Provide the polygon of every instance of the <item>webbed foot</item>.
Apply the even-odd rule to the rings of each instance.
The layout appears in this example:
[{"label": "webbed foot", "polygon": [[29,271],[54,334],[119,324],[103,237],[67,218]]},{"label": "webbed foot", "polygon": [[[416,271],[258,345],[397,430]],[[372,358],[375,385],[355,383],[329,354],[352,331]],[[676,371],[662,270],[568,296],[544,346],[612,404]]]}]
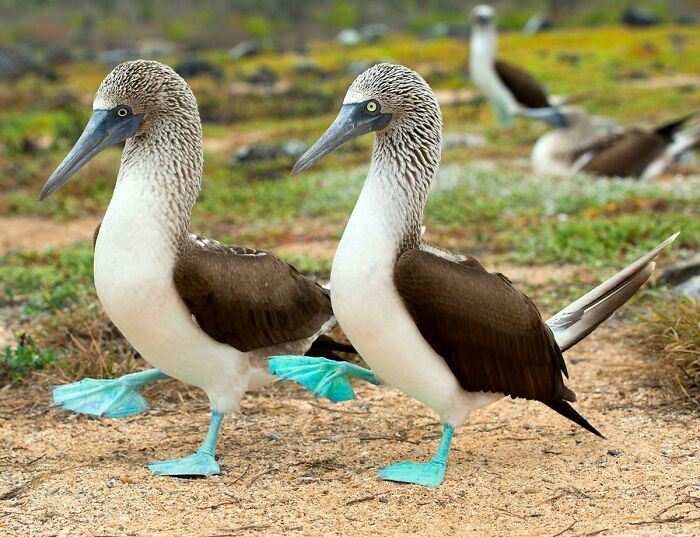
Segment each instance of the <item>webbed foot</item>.
[{"label": "webbed foot", "polygon": [[149,405],[138,391],[144,384],[169,377],[156,369],[152,369],[147,371],[129,374],[123,376],[116,379],[107,379],[103,380],[86,378],[80,381],[65,385],[55,386],[52,391],[54,404],[68,410],[89,415],[119,418],[135,415],[147,409]]},{"label": "webbed foot", "polygon": [[325,397],[333,401],[342,401],[356,399],[350,378],[358,378],[376,385],[380,383],[371,370],[346,362],[340,362],[321,357],[299,356],[275,356],[268,360],[269,371],[284,380],[293,380],[300,383],[306,387],[312,395]]},{"label": "webbed foot", "polygon": [[380,478],[384,480],[411,483],[431,487],[437,487],[442,483],[445,475],[446,465],[436,462],[421,463],[413,462],[401,462],[380,469],[379,474]]},{"label": "webbed foot", "polygon": [[159,475],[172,476],[201,476],[206,477],[220,474],[220,468],[215,458],[216,446],[218,435],[223,418],[223,416],[217,412],[213,410],[208,432],[200,447],[195,454],[187,457],[176,459],[160,461],[149,464],[148,467],[151,471]]},{"label": "webbed foot", "polygon": [[427,463],[407,462],[403,462],[391,465],[380,469],[379,474],[381,479],[392,481],[409,483],[431,487],[438,487],[443,481],[445,474],[449,449],[452,439],[454,430],[452,426],[445,423],[440,444],[432,461]]},{"label": "webbed foot", "polygon": [[147,466],[151,471],[159,475],[174,476],[202,476],[206,477],[220,474],[220,468],[213,455],[198,450],[196,453],[190,456],[178,459],[168,460],[151,463]]}]

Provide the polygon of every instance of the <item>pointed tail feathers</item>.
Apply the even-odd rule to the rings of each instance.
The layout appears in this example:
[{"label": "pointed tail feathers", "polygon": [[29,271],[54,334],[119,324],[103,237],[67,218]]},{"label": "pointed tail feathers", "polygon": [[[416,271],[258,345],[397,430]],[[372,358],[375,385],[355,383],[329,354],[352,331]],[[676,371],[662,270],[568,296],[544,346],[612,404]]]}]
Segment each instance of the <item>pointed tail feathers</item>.
[{"label": "pointed tail feathers", "polygon": [[544,403],[552,409],[585,429],[599,437],[606,438],[582,416],[566,401],[561,400],[559,401],[545,401]]},{"label": "pointed tail feathers", "polygon": [[672,144],[668,147],[667,151],[670,160],[674,160],[687,151],[700,147],[700,124],[698,124],[687,128],[675,134]]},{"label": "pointed tail feathers", "polygon": [[679,132],[687,121],[693,117],[698,114],[698,110],[691,113],[668,122],[658,126],[653,131],[671,141],[675,134]]},{"label": "pointed tail feathers", "polygon": [[655,266],[653,259],[662,251],[675,240],[679,233],[677,232],[651,251],[612,277],[565,308],[547,321],[562,352],[567,350],[587,336],[620,307],[628,301],[648,278]]}]

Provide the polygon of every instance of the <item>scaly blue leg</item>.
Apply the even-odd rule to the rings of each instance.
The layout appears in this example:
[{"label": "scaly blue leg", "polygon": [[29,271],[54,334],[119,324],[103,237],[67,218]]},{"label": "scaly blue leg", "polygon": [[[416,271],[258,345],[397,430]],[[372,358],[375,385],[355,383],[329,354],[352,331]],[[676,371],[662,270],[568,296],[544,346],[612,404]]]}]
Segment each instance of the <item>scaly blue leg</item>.
[{"label": "scaly blue leg", "polygon": [[514,119],[512,114],[504,107],[499,105],[495,105],[497,119],[497,123],[499,127],[505,129],[512,128],[514,123]]},{"label": "scaly blue leg", "polygon": [[217,439],[223,416],[216,412],[212,412],[210,426],[207,435],[196,453],[190,456],[184,458],[161,461],[149,464],[148,468],[153,472],[160,475],[175,476],[208,476],[220,474],[220,469],[215,457]]},{"label": "scaly blue leg", "polygon": [[355,395],[349,378],[358,378],[376,385],[380,384],[375,375],[371,370],[346,362],[340,362],[321,357],[299,356],[275,356],[268,359],[268,367],[271,373],[285,380],[294,380],[304,385],[314,397],[322,396],[334,401],[342,401],[355,399]]},{"label": "scaly blue leg", "polygon": [[144,384],[170,378],[156,368],[144,371],[125,375],[116,379],[107,379],[103,380],[87,378],[67,385],[55,386],[52,391],[54,404],[68,410],[80,413],[117,418],[128,417],[142,412],[148,408],[148,404],[138,391]]},{"label": "scaly blue leg", "polygon": [[431,487],[438,487],[443,481],[446,469],[448,454],[454,430],[449,424],[444,424],[441,442],[436,453],[431,462],[427,463],[404,462],[391,465],[380,469],[379,474],[381,479],[400,482],[411,483]]}]

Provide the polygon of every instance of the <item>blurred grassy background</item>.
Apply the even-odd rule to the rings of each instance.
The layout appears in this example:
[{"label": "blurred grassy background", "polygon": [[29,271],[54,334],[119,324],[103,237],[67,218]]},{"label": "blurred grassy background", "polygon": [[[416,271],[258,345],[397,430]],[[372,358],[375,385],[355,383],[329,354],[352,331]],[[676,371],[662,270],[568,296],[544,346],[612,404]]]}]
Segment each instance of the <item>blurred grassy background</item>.
[{"label": "blurred grassy background", "polygon": [[[443,152],[443,163],[426,211],[427,239],[450,248],[476,253],[493,267],[546,265],[571,267],[566,278],[524,287],[549,312],[679,229],[683,233],[662,263],[690,256],[700,244],[700,176],[668,175],[651,183],[578,177],[568,181],[534,177],[528,172],[531,145],[546,130],[542,125],[520,121],[512,131],[498,131],[493,114],[468,81],[468,20],[472,2],[396,0],[367,3],[333,2],[210,2],[204,7],[194,2],[73,2],[68,9],[58,2],[2,2],[5,15],[0,23],[0,218],[41,217],[55,222],[90,221],[101,214],[109,201],[120,158],[119,147],[108,150],[43,204],[35,202],[42,184],[79,135],[90,113],[92,95],[107,72],[120,60],[137,57],[156,58],[183,72],[198,98],[204,125],[206,160],[204,188],[193,216],[193,230],[225,241],[274,250],[306,272],[326,277],[337,241],[361,187],[367,169],[371,137],[359,140],[299,178],[287,177],[295,157],[283,154],[257,161],[234,155],[248,144],[312,143],[330,123],[350,82],[361,71],[378,60],[403,63],[419,71],[437,91],[443,106],[446,137],[455,142]],[[587,111],[627,124],[653,125],[700,108],[700,33],[692,21],[697,2],[644,2],[661,24],[644,29],[617,25],[628,3],[567,1],[496,2],[502,29],[500,56],[533,72],[553,94],[579,97]],[[100,313],[92,284],[92,245],[82,244],[33,252],[16,245],[0,254],[0,315],[19,337],[5,348],[5,378],[22,376],[28,368],[63,357],[67,376],[98,372],[112,374],[129,367],[134,356]],[[529,36],[519,29],[535,13],[546,14],[555,28]],[[358,29],[359,42],[342,45],[335,35],[345,28]],[[650,302],[663,300],[662,293],[646,293]]]}]

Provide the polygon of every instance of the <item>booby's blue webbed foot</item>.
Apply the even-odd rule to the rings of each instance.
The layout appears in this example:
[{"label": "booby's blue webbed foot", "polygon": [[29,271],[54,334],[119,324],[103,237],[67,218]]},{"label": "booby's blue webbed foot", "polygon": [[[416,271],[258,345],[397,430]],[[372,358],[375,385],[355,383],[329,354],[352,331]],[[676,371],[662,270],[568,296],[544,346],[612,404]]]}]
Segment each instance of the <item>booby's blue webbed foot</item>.
[{"label": "booby's blue webbed foot", "polygon": [[85,414],[115,418],[121,418],[135,415],[147,409],[149,405],[138,391],[145,384],[170,377],[156,369],[151,369],[146,371],[128,374],[116,379],[107,379],[103,380],[87,378],[77,382],[53,387],[52,393],[54,404],[68,410]]},{"label": "booby's blue webbed foot", "polygon": [[217,412],[212,412],[210,424],[207,435],[196,453],[190,456],[182,458],[155,462],[148,465],[148,468],[155,474],[167,476],[178,476],[182,477],[191,476],[199,476],[206,477],[220,474],[220,468],[215,458],[217,438],[223,418],[223,416]]},{"label": "booby's blue webbed foot", "polygon": [[384,480],[409,483],[432,487],[438,487],[443,481],[446,470],[446,465],[434,462],[423,463],[411,462],[401,462],[380,469],[379,474],[380,478]]},{"label": "booby's blue webbed foot", "polygon": [[443,481],[445,475],[447,463],[448,453],[454,430],[449,424],[444,424],[441,442],[435,455],[431,462],[426,463],[406,462],[397,463],[380,469],[379,474],[380,478],[384,480],[409,483],[431,487],[438,487]]},{"label": "booby's blue webbed foot", "polygon": [[371,370],[346,362],[340,362],[321,357],[299,356],[275,356],[268,359],[268,367],[271,373],[285,380],[293,380],[302,384],[316,397],[322,396],[334,401],[340,401],[351,400],[356,398],[350,379],[357,378],[378,385],[379,381]]},{"label": "booby's blue webbed foot", "polygon": [[183,458],[156,462],[149,464],[148,467],[153,473],[166,476],[201,476],[206,477],[220,474],[220,468],[213,454],[198,451],[194,454]]}]

